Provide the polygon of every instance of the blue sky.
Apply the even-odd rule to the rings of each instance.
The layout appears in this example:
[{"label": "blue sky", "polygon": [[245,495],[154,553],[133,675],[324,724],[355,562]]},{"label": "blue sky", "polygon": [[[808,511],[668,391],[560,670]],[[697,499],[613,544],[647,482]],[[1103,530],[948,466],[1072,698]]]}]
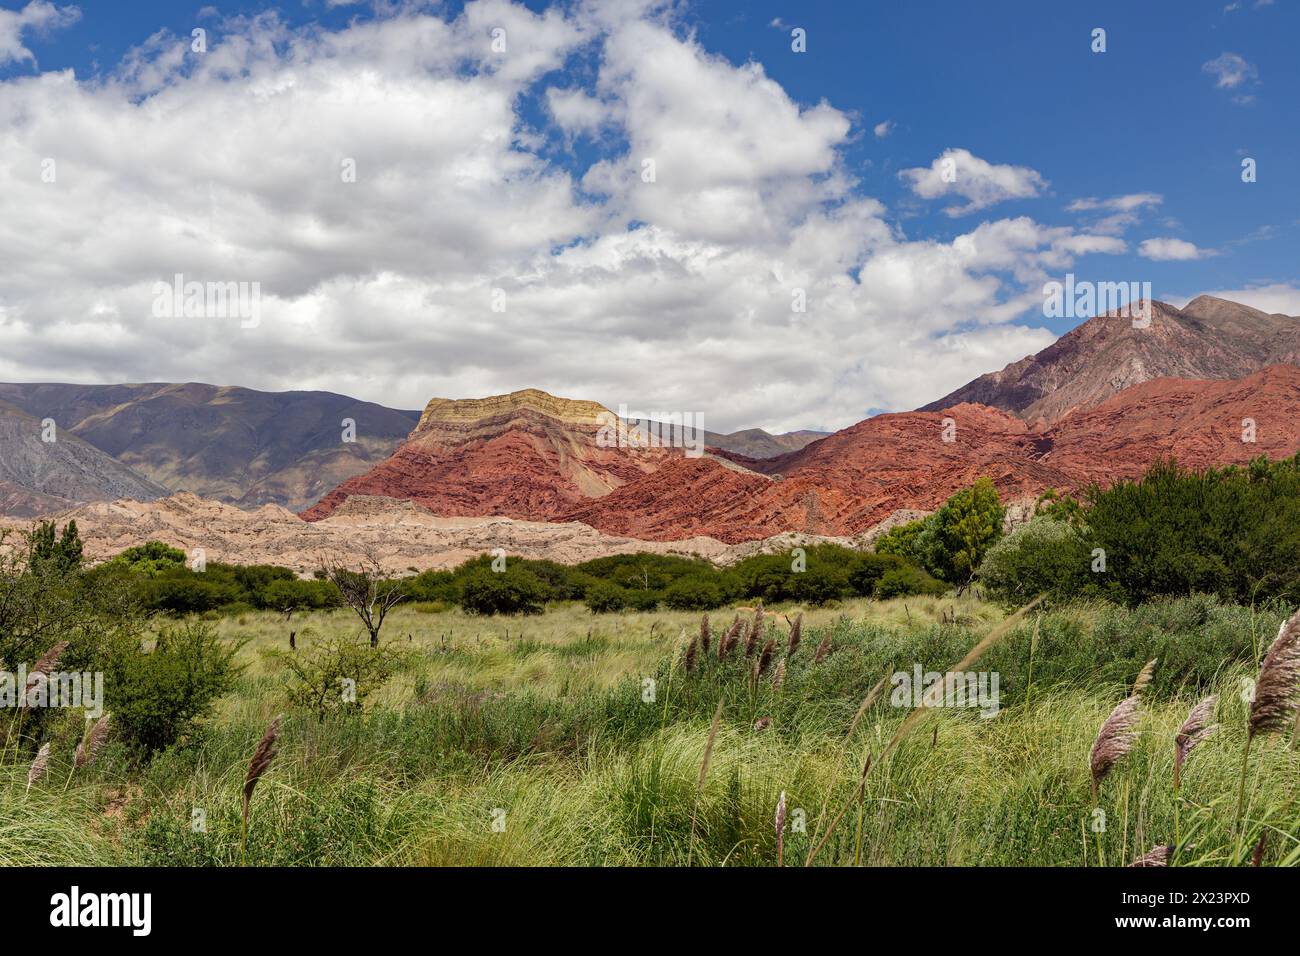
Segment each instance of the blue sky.
[{"label": "blue sky", "polygon": [[[633,349],[672,382],[659,394],[618,384],[636,368],[611,358],[602,375],[573,360],[541,362],[536,350],[583,348],[555,302],[529,300],[526,330],[512,329],[510,342],[538,334],[527,359],[482,330],[432,339],[387,322],[379,336],[424,362],[393,374],[347,366],[327,349],[296,366],[283,355],[284,338],[218,348],[222,335],[207,329],[192,361],[139,357],[150,332],[96,349],[39,342],[42,303],[21,288],[0,288],[10,327],[25,322],[25,336],[11,342],[41,369],[0,365],[4,376],[237,378],[256,387],[325,387],[410,406],[435,393],[530,386],[585,391],[579,396],[666,408],[704,406],[714,390],[690,385],[709,374],[721,340],[750,363],[771,362],[770,373],[745,380],[744,396],[715,411],[710,427],[842,425],[873,410],[910,407],[1039,347],[1078,322],[1046,318],[1033,301],[1035,285],[1069,271],[1082,279],[1151,281],[1155,297],[1179,304],[1200,292],[1226,292],[1270,310],[1300,313],[1295,263],[1300,216],[1296,155],[1300,155],[1300,11],[1292,0],[1060,4],[1033,2],[780,3],[703,0],[672,6],[612,0],[574,5],[525,4],[537,15],[563,13],[586,39],[560,42],[509,89],[516,154],[527,155],[529,177],[563,177],[571,186],[563,214],[575,221],[537,240],[553,257],[587,253],[584,276],[599,262],[599,245],[654,238],[678,256],[689,242],[719,244],[709,269],[734,269],[736,286],[753,286],[750,256],[764,256],[779,276],[799,255],[765,242],[752,248],[720,226],[657,212],[665,205],[624,200],[592,168],[633,159],[641,144],[671,140],[675,115],[691,107],[650,62],[661,55],[620,24],[638,19],[699,62],[729,65],[748,95],[772,80],[802,115],[772,139],[818,130],[786,179],[802,186],[787,196],[781,156],[741,187],[732,182],[681,199],[698,210],[729,190],[744,188],[786,235],[852,208],[866,230],[888,231],[870,242],[827,238],[826,274],[806,280],[825,289],[825,310],[812,309],[802,329],[716,288],[711,315],[735,301],[735,325],[717,319],[713,335],[699,316],[643,320],[612,305],[647,295],[647,286],[612,282],[600,302],[580,305],[592,351]],[[112,93],[144,115],[150,103],[238,87],[262,70],[292,71],[291,47],[307,36],[342,36],[366,23],[464,22],[475,37],[497,12],[464,12],[464,5],[225,2],[88,1],[57,23],[18,32],[23,55],[0,56],[0,87],[27,94],[39,74],[73,69],[90,108],[113,114]],[[295,270],[271,244],[246,256],[269,264],[265,283],[300,331],[307,301],[351,302],[360,290],[339,288],[341,276],[368,273],[366,295],[395,275],[425,283],[424,302],[468,281],[455,257],[413,265],[399,246],[359,269]],[[214,50],[270,12],[284,34],[256,64],[213,78],[191,61],[161,70],[162,79],[122,79],[124,57],[159,63],[199,25],[208,28]],[[814,351],[797,362],[776,334],[772,356],[739,337],[759,325],[802,336],[826,355],[815,324],[852,323],[882,325],[858,346],[866,353],[826,362],[824,385],[813,385]],[[960,259],[971,288],[957,288],[946,263],[912,264],[932,247],[961,252],[963,237],[1030,224],[1055,255],[985,254]],[[950,150],[965,150],[995,184],[979,199],[921,188],[924,173]],[[909,351],[884,355],[897,335],[882,323],[902,302],[926,319]],[[599,120],[563,120],[550,106],[553,91],[581,91]],[[131,292],[99,284],[86,295],[119,311]],[[751,150],[767,149],[760,110],[737,110],[736,126],[758,124]],[[868,298],[905,260],[909,278],[880,302]],[[179,198],[150,213],[159,222],[193,215]],[[483,282],[518,281],[533,252]],[[931,270],[953,286],[927,304],[925,277]],[[838,274],[857,284],[860,298],[834,302]],[[791,51],[791,29],[807,30],[807,53]],[[1242,158],[1257,162],[1258,182],[1241,182]],[[161,154],[149,175],[176,184]],[[1106,53],[1090,50],[1095,27],[1106,30]],[[106,189],[125,175],[104,157]],[[312,218],[333,223],[337,216],[304,201]],[[692,269],[684,257],[654,288]],[[12,144],[24,136],[10,103]],[[3,0],[0,7],[18,12],[38,5]],[[373,336],[356,347],[375,361]],[[1088,240],[1110,245],[1103,254],[1087,252]],[[362,68],[351,60],[337,66],[341,76]],[[423,79],[438,72],[418,56]],[[460,63],[455,75],[486,69]],[[620,259],[621,277],[639,272]],[[368,68],[385,73],[382,53]]]}]

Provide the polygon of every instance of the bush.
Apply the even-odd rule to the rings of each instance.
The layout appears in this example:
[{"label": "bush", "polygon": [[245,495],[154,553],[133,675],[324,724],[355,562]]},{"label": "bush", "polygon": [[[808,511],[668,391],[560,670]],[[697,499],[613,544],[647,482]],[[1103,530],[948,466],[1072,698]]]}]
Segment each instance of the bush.
[{"label": "bush", "polygon": [[825,544],[803,549],[802,557],[792,552],[751,557],[739,562],[732,571],[741,593],[748,599],[761,599],[770,604],[786,601],[819,605],[844,596],[851,591],[851,576],[864,556],[859,552],[837,545]]},{"label": "bush", "polygon": [[663,603],[668,607],[675,610],[709,610],[720,606],[726,602],[726,595],[719,581],[702,578],[683,577],[672,583],[664,592]]},{"label": "bush", "polygon": [[144,544],[126,549],[107,563],[122,566],[135,573],[153,577],[165,571],[185,566],[187,558],[185,552],[158,541],[149,541]]},{"label": "bush", "polygon": [[656,610],[660,603],[662,596],[660,592],[651,590],[630,589],[625,591],[627,604],[632,610],[647,612]]},{"label": "bush", "polygon": [[147,653],[133,637],[119,640],[110,649],[104,662],[106,707],[112,712],[116,730],[126,742],[149,756],[193,732],[198,721],[207,716],[216,700],[231,689],[240,669],[233,662],[240,645],[225,645],[207,623],[198,622],[161,630],[153,650]]},{"label": "bush", "polygon": [[1246,604],[1277,597],[1293,605],[1300,603],[1300,456],[1273,463],[1258,458],[1247,468],[1212,469],[1201,472],[1185,471],[1171,462],[1157,464],[1140,481],[1122,481],[1105,490],[1093,486],[1087,493],[1086,523],[1091,544],[1106,551],[1106,579],[1117,595],[1132,605],[1155,596],[1201,592]]},{"label": "bush", "polygon": [[525,569],[510,566],[504,572],[495,572],[487,568],[476,568],[466,579],[461,587],[461,606],[469,613],[490,615],[499,614],[531,614],[542,612],[545,600],[545,587],[537,577]]},{"label": "bush", "polygon": [[279,610],[291,608],[301,610],[336,608],[343,605],[342,597],[338,590],[332,583],[325,581],[307,581],[294,578],[290,580],[277,579],[261,588],[257,595],[258,607]]},{"label": "bush", "polygon": [[876,541],[876,551],[880,554],[892,554],[913,560],[932,575],[956,585],[964,586],[971,580],[988,549],[1001,535],[1005,512],[991,478],[980,478],[970,487],[951,496],[938,511],[924,519],[891,529]]},{"label": "bush", "polygon": [[203,612],[234,603],[242,597],[242,592],[232,583],[206,577],[183,568],[178,572],[168,572],[155,577],[142,588],[146,608],[179,615]]},{"label": "bush", "polygon": [[1039,516],[999,541],[989,550],[980,566],[978,576],[990,600],[1018,607],[1041,593],[1060,599],[1101,591],[1101,576],[1091,573],[1092,556],[1089,544],[1079,529],[1053,517]]},{"label": "bush", "polygon": [[850,590],[858,596],[869,597],[876,596],[877,583],[886,572],[911,565],[906,559],[891,553],[867,553],[861,555],[850,571],[848,577]]},{"label": "bush", "polygon": [[906,562],[885,571],[876,582],[874,596],[882,601],[890,598],[917,595],[940,595],[945,593],[949,586],[944,582],[933,577],[923,569]]},{"label": "bush", "polygon": [[626,608],[628,603],[624,589],[607,581],[598,581],[587,589],[585,604],[593,613],[607,613],[620,611]]},{"label": "bush", "polygon": [[283,661],[288,671],[286,687],[291,704],[312,710],[322,722],[331,713],[361,712],[367,698],[390,678],[402,659],[402,654],[390,644],[372,648],[367,641],[336,635],[319,641],[313,640],[302,650],[295,653],[277,652],[276,657]]}]

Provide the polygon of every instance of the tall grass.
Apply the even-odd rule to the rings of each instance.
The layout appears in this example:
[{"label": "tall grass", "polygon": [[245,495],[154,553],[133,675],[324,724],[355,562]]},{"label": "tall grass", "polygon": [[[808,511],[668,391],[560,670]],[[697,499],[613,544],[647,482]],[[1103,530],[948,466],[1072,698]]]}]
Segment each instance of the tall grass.
[{"label": "tall grass", "polygon": [[[413,649],[405,669],[360,715],[326,717],[288,711],[281,727],[273,770],[260,778],[246,838],[249,865],[767,865],[807,859],[819,840],[818,865],[1087,865],[1128,862],[1173,843],[1173,866],[1246,863],[1237,847],[1264,845],[1262,865],[1300,864],[1300,754],[1283,734],[1258,735],[1251,748],[1237,839],[1233,825],[1250,705],[1240,696],[1241,681],[1256,672],[1251,611],[1194,597],[1126,610],[1103,605],[1068,606],[1014,625],[976,665],[1001,674],[1001,710],[988,720],[975,709],[935,708],[917,714],[892,704],[881,678],[895,670],[945,670],[988,636],[1003,614],[976,601],[907,600],[804,611],[800,641],[829,653],[793,652],[782,608],[766,608],[756,657],[697,652],[687,673],[682,635],[700,633],[698,615],[628,615],[606,620],[560,607],[540,619],[473,622],[478,638],[447,617],[405,609],[389,621]],[[244,787],[251,753],[286,699],[274,659],[260,655],[283,625],[251,614],[244,632],[235,620],[222,627],[247,638],[250,668],[203,733],[141,766],[113,742],[74,777],[57,759],[26,791],[33,751],[0,772],[0,863],[238,864],[242,842]],[[1090,756],[1097,732],[1147,660],[1159,657],[1125,756],[1110,766],[1094,803]],[[1194,705],[1216,693],[1218,732],[1197,738],[1195,756],[1180,758],[1175,739]],[[1283,617],[1281,610],[1257,609],[1259,632],[1272,632]],[[827,828],[841,806],[853,807],[852,824]],[[752,678],[767,643],[774,642],[764,679]],[[322,615],[309,623],[319,633],[344,621]],[[719,645],[732,616],[726,613],[710,635]],[[1104,811],[1105,828],[1091,833],[1094,807]],[[778,804],[785,810],[780,835],[772,823]]]}]

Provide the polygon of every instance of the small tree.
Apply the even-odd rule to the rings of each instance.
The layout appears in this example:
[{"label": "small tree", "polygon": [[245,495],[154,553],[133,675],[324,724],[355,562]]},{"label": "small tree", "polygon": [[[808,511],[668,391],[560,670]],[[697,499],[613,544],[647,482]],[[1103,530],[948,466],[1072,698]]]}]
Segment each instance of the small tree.
[{"label": "small tree", "polygon": [[52,521],[41,521],[28,535],[29,566],[34,570],[42,563],[50,564],[61,573],[71,572],[80,568],[83,558],[83,547],[75,520],[66,524],[56,540],[56,524]]},{"label": "small tree", "polygon": [[276,653],[277,657],[283,661],[289,673],[286,689],[291,702],[298,706],[311,709],[321,721],[333,713],[361,712],[367,697],[382,686],[392,675],[404,657],[392,644],[368,650],[363,643],[353,638],[339,635],[328,636],[319,641],[310,640],[310,630],[303,632],[310,642],[303,654]]},{"label": "small tree", "polygon": [[386,577],[377,552],[372,547],[364,547],[352,567],[337,556],[329,555],[322,557],[320,566],[324,579],[334,584],[344,601],[360,618],[369,635],[371,648],[378,648],[381,629],[388,612],[404,599],[405,594],[402,582]]}]

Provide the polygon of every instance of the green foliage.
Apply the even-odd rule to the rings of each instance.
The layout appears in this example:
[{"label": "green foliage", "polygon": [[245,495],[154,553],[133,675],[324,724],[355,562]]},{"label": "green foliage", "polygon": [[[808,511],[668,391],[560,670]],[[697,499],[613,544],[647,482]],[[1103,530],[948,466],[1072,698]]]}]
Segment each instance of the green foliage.
[{"label": "green foliage", "polygon": [[149,541],[144,544],[126,549],[108,563],[122,566],[134,573],[152,577],[169,570],[185,566],[187,558],[184,552],[158,541]]},{"label": "green foliage", "polygon": [[874,595],[879,600],[916,595],[942,595],[948,590],[948,585],[932,576],[923,569],[911,564],[904,562],[883,571],[875,586]]},{"label": "green foliage", "polygon": [[1001,534],[1005,511],[990,478],[979,478],[972,487],[954,494],[935,514],[927,529],[932,532],[932,539],[917,544],[925,553],[924,565],[935,575],[952,583],[966,584],[974,574],[985,552]]},{"label": "green foliage", "polygon": [[256,593],[256,606],[276,610],[317,610],[341,607],[343,602],[337,588],[328,581],[301,580],[296,578],[277,579],[261,587]]},{"label": "green foliage", "polygon": [[197,621],[161,630],[152,651],[144,649],[138,639],[124,638],[109,643],[100,664],[105,676],[106,708],[113,713],[115,732],[147,757],[177,742],[194,731],[198,722],[209,715],[216,700],[231,690],[240,671],[234,660],[240,646],[223,643],[209,624]]},{"label": "green foliage", "polygon": [[1075,497],[1058,493],[1055,488],[1049,488],[1040,495],[1035,504],[1034,516],[1045,516],[1078,527],[1084,524],[1085,517],[1084,507]]},{"label": "green foliage", "polygon": [[8,535],[0,531],[0,658],[11,670],[20,663],[31,664],[57,642],[68,641],[63,663],[79,668],[88,663],[94,652],[104,641],[115,635],[137,636],[143,628],[143,617],[135,592],[123,575],[104,568],[89,569],[57,558],[57,551],[33,562],[30,551],[6,547]]},{"label": "green foliage", "polygon": [[968,584],[987,550],[1001,535],[1005,511],[991,479],[983,476],[972,486],[953,495],[933,515],[889,530],[876,541],[876,551],[880,554],[891,554],[911,559],[937,578],[961,586]]},{"label": "green foliage", "polygon": [[926,519],[922,518],[911,522],[893,527],[878,537],[875,543],[875,553],[883,555],[892,555],[904,558],[916,559],[917,551],[917,541],[926,526]]},{"label": "green foliage", "polygon": [[676,610],[707,610],[720,606],[726,600],[726,593],[718,579],[682,577],[675,581],[664,591],[663,605]]},{"label": "green foliage", "polygon": [[1108,585],[1118,597],[1132,605],[1157,595],[1203,592],[1243,603],[1277,597],[1293,605],[1300,603],[1300,460],[1299,456],[1273,463],[1260,458],[1248,468],[1213,469],[1202,472],[1187,471],[1170,462],[1157,464],[1139,481],[1120,481],[1108,489],[1090,488],[1086,496],[1088,539],[1106,552]]},{"label": "green foliage", "polygon": [[295,652],[278,652],[274,655],[287,668],[286,692],[293,705],[311,710],[321,721],[333,713],[360,713],[364,708],[366,699],[388,681],[404,657],[392,644],[371,648],[368,641],[335,634],[319,639],[304,631],[304,646]]},{"label": "green foliage", "polygon": [[34,571],[40,564],[50,564],[60,573],[67,573],[80,568],[83,560],[83,548],[75,520],[69,520],[56,540],[56,524],[52,521],[42,521],[28,535],[29,565]]},{"label": "green foliage", "polygon": [[459,596],[459,589],[456,576],[451,571],[439,570],[427,570],[403,581],[403,585],[408,598],[413,601],[457,603]]},{"label": "green foliage", "polygon": [[210,611],[240,601],[244,594],[233,581],[214,574],[192,572],[186,566],[175,569],[161,571],[153,576],[140,589],[146,607],[179,615]]},{"label": "green foliage", "polygon": [[863,558],[860,553],[837,545],[820,545],[804,549],[803,558],[792,552],[754,556],[737,563],[732,572],[739,583],[741,592],[747,598],[760,598],[769,604],[785,601],[816,605],[839,599],[852,593],[850,582],[852,571]]},{"label": "green foliage", "polygon": [[540,579],[529,570],[508,565],[505,571],[496,572],[487,567],[478,567],[470,573],[461,586],[461,605],[467,612],[486,615],[503,614],[532,614],[541,612],[546,598],[546,588]]},{"label": "green foliage", "polygon": [[611,582],[605,581],[598,581],[587,588],[585,599],[586,606],[594,613],[608,613],[624,610],[628,605],[625,589]]},{"label": "green foliage", "polygon": [[991,547],[980,565],[978,577],[989,599],[1011,606],[1020,606],[1042,593],[1059,600],[1089,594],[1101,595],[1104,590],[1103,576],[1091,573],[1092,556],[1090,546],[1081,528],[1045,513],[1019,527]]}]

